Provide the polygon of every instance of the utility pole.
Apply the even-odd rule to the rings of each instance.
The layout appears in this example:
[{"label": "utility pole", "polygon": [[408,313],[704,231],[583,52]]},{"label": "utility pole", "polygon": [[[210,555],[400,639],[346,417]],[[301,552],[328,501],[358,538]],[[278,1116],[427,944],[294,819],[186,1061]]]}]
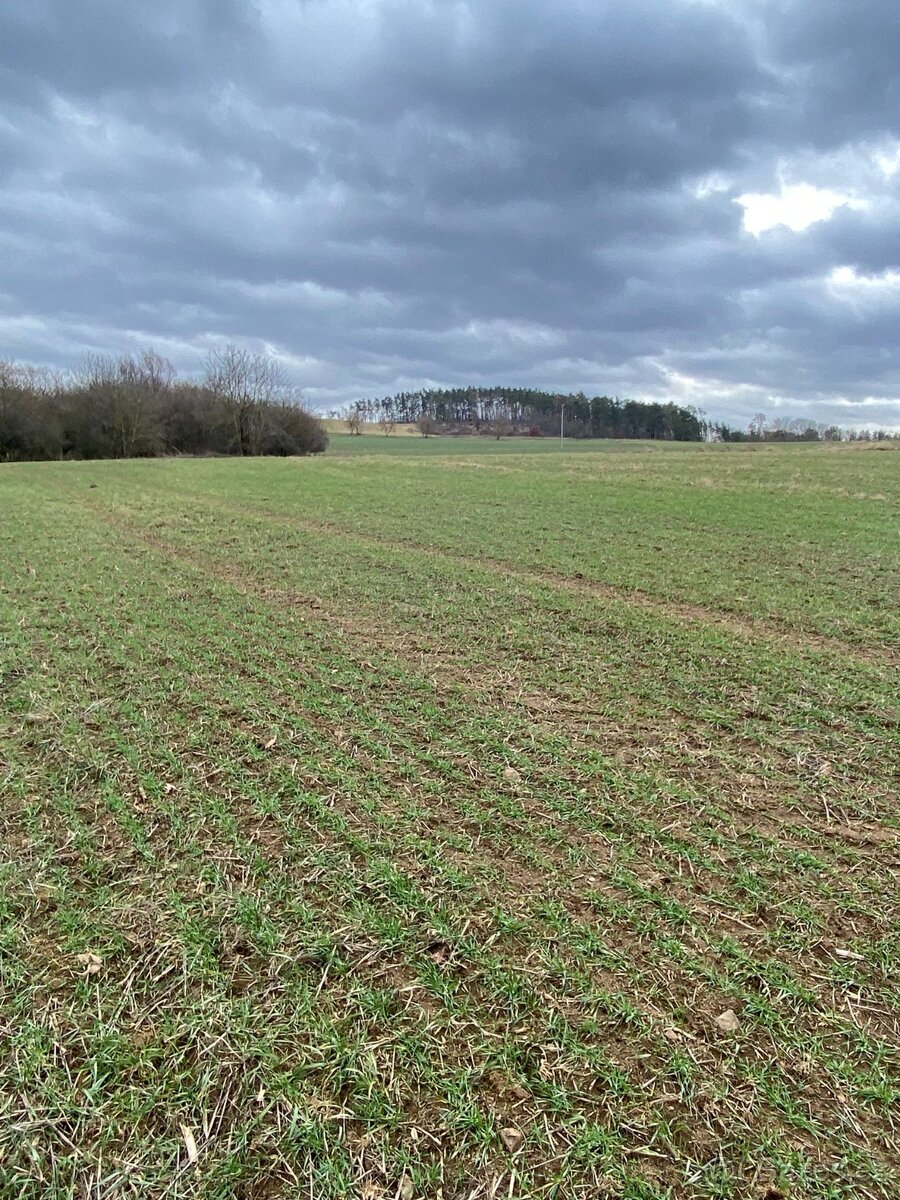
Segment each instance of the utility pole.
[{"label": "utility pole", "polygon": [[560,441],[562,445],[564,438],[564,424],[565,404],[561,402],[560,413]]}]

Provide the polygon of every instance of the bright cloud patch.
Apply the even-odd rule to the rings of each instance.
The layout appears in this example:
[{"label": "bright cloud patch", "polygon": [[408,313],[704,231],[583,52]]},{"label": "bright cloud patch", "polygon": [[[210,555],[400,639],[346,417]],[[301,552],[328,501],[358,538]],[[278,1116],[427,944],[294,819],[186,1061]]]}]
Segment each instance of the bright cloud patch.
[{"label": "bright cloud patch", "polygon": [[887,148],[876,154],[875,161],[885,176],[889,179],[893,177],[900,169],[900,142],[894,142]]},{"label": "bright cloud patch", "polygon": [[745,229],[756,236],[776,226],[784,226],[796,232],[801,232],[813,224],[829,219],[838,208],[846,206],[860,208],[865,206],[863,202],[828,189],[822,189],[806,184],[784,186],[779,194],[746,193],[738,197],[736,202],[744,208],[743,224]]},{"label": "bright cloud patch", "polygon": [[890,270],[873,275],[860,274],[851,266],[841,266],[832,270],[829,277],[829,282],[833,288],[869,292],[873,293],[882,292],[900,292],[900,271]]}]

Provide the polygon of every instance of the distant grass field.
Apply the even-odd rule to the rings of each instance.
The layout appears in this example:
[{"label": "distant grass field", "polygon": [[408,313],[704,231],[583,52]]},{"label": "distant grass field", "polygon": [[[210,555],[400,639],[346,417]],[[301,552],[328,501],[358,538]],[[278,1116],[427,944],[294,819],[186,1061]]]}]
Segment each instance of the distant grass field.
[{"label": "distant grass field", "polygon": [[[366,436],[368,441],[377,436],[394,440],[411,436],[421,438],[421,434],[417,426],[411,423],[404,423],[396,424],[393,430],[387,435],[379,427],[377,422],[363,422],[361,434],[353,436]],[[323,424],[329,436],[339,438],[349,435],[346,419],[323,418]]]},{"label": "distant grass field", "polygon": [[430,1198],[893,1198],[900,1194],[900,619],[900,451],[874,446],[710,446],[390,438],[335,436],[327,456],[303,460],[177,460],[0,466],[0,1193],[3,1197]]}]

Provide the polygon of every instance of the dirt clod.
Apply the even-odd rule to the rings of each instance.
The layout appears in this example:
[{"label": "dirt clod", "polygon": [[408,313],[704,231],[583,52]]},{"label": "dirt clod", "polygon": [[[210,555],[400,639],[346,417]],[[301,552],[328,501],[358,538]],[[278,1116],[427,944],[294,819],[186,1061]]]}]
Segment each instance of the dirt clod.
[{"label": "dirt clod", "polygon": [[715,1018],[715,1024],[722,1030],[726,1032],[735,1032],[739,1030],[741,1026],[741,1022],[733,1009],[728,1009]]},{"label": "dirt clod", "polygon": [[523,1144],[525,1139],[523,1133],[516,1127],[510,1126],[501,1130],[500,1137],[503,1144],[507,1151],[514,1154]]}]

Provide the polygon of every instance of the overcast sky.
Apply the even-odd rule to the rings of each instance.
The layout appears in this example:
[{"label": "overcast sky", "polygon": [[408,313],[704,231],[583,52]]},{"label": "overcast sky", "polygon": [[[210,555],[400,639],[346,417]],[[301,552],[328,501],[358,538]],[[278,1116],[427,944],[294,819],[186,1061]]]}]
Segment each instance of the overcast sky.
[{"label": "overcast sky", "polygon": [[241,0],[1,0],[0,25],[0,357],[67,366],[89,351],[121,352],[151,344],[185,371],[196,371],[209,347],[232,340],[282,355],[310,403],[325,410],[352,398],[433,384],[501,383],[689,402],[742,424],[758,410],[850,424],[900,426],[900,8],[894,0]]}]

